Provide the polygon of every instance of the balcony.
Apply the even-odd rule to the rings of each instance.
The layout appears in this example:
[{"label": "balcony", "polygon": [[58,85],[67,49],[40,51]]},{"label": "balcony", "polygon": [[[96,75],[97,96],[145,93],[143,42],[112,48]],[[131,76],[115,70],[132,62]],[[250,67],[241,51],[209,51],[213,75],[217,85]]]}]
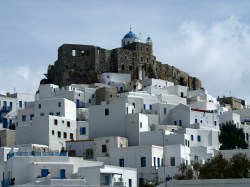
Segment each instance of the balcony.
[{"label": "balcony", "polygon": [[11,111],[12,109],[12,107],[10,106],[3,106],[0,110],[0,112],[6,112],[6,113]]},{"label": "balcony", "polygon": [[41,156],[39,157],[46,156],[66,156],[66,157],[68,156],[68,152],[37,152],[31,151],[33,152],[19,152],[11,153],[7,154],[7,160],[11,158],[11,157],[18,156],[39,156],[37,157]]},{"label": "balcony", "polygon": [[4,179],[0,182],[2,182],[2,187],[6,187],[11,186],[11,179]]}]

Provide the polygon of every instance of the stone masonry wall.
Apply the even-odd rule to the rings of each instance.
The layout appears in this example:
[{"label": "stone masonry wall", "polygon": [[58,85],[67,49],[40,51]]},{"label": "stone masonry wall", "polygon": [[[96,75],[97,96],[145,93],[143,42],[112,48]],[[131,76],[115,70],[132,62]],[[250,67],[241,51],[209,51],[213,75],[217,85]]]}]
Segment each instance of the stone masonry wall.
[{"label": "stone masonry wall", "polygon": [[52,83],[61,86],[72,84],[89,84],[99,82],[99,78],[100,74],[105,72],[126,73],[130,73],[132,79],[142,80],[145,77],[161,79],[173,82],[178,85],[188,86],[190,90],[200,89],[202,85],[200,80],[194,77],[189,76],[189,74],[180,70],[173,66],[156,61],[156,57],[152,54],[152,45],[137,42],[128,45],[123,48],[118,48],[111,50],[109,50],[90,45],[65,44],[58,48],[58,59],[53,65],[49,65],[47,73],[47,79],[41,80],[41,84]]}]

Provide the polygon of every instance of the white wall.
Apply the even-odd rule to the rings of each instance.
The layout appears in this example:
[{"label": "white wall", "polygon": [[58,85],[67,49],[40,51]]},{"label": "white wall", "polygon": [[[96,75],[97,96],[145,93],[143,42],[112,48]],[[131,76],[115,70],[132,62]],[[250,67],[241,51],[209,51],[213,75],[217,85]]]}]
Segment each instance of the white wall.
[{"label": "white wall", "polygon": [[[89,138],[92,139],[97,137],[116,136],[120,136],[125,137],[126,133],[125,120],[126,110],[126,106],[123,100],[118,100],[119,102],[108,104],[98,105],[89,107]],[[105,115],[105,111],[108,111],[108,115]]]},{"label": "white wall", "polygon": [[148,118],[147,116],[143,114],[138,113],[136,114],[127,114],[126,117],[126,137],[128,138],[128,142],[129,146],[133,146],[140,145],[140,132],[150,131],[149,130],[148,122]]},{"label": "white wall", "polygon": [[[76,124],[77,124],[76,135],[76,140],[85,140],[89,139],[89,125],[88,121],[77,121]],[[84,130],[85,128],[85,132]]]},{"label": "white wall", "polygon": [[[218,150],[219,148],[219,132],[218,130],[208,129],[197,129],[185,128],[187,129],[180,130],[179,133],[184,133],[188,135],[189,137],[190,143],[190,147],[198,147],[200,146],[213,147],[213,148]],[[200,141],[197,139],[199,139],[198,136],[200,137]]]},{"label": "white wall", "polygon": [[[162,165],[163,153],[163,148],[158,146],[154,146],[150,145],[152,146],[137,146],[122,148],[114,148],[110,150],[110,161],[111,165],[114,165],[119,166],[119,159],[124,159],[124,166],[127,167],[137,168],[138,181],[140,177],[145,179],[144,180],[155,182],[157,181],[157,177],[156,172],[157,174],[157,168],[154,164],[154,157],[155,157],[157,161],[158,157],[160,161],[160,165]],[[141,164],[141,157],[145,157],[146,159],[146,167],[142,167]]]},{"label": "white wall", "polygon": [[[94,139],[94,158],[99,157],[106,157],[110,155],[110,149],[114,148],[123,147],[127,147],[128,145],[128,139],[123,137],[114,136],[112,137],[99,137]],[[106,151],[102,150],[102,146],[106,146]]]},{"label": "white wall", "polygon": [[[65,148],[65,141],[70,140],[71,140],[70,134],[72,134],[74,140],[76,137],[76,121],[67,118],[55,116],[42,116],[40,117],[34,117],[31,124],[29,125],[18,126],[16,129],[16,143],[17,145],[22,144],[40,144],[49,146],[51,150],[59,150],[64,146]],[[61,137],[57,136],[59,131],[61,133]],[[57,120],[57,125],[55,124],[55,120]],[[71,126],[68,126],[68,122],[69,124]],[[65,133],[66,135],[63,134]]]},{"label": "white wall", "polygon": [[233,187],[237,186],[238,187],[248,187],[250,182],[250,179],[203,179],[201,180],[174,180],[167,182],[167,186],[170,187],[191,187],[195,186],[204,187],[209,187],[213,186],[214,187],[223,187],[221,186]]},{"label": "white wall", "polygon": [[173,108],[170,113],[170,124],[176,125],[177,126],[188,127],[190,123],[190,111],[191,113],[190,107],[182,104],[179,104],[179,105]]}]

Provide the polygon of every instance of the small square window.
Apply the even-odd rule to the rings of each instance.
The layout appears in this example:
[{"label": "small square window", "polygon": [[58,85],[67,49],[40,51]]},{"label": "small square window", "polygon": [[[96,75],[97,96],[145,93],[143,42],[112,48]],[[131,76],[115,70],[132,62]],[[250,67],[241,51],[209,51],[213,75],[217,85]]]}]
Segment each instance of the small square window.
[{"label": "small square window", "polygon": [[25,122],[26,120],[26,115],[22,115],[22,122]]},{"label": "small square window", "polygon": [[105,114],[106,116],[109,115],[109,109],[105,109]]},{"label": "small square window", "polygon": [[170,166],[175,166],[175,157],[170,157]]},{"label": "small square window", "polygon": [[146,157],[141,157],[141,167],[146,167]]},{"label": "small square window", "polygon": [[120,167],[124,167],[124,158],[120,158],[119,161],[119,165]]},{"label": "small square window", "polygon": [[102,145],[102,153],[106,153],[107,151],[107,147],[104,143],[104,145]]},{"label": "small square window", "polygon": [[34,116],[34,114],[31,114],[30,116],[30,120],[32,120]]},{"label": "small square window", "polygon": [[58,133],[58,138],[62,137],[61,136],[61,132],[59,130],[58,132],[57,135]]},{"label": "small square window", "polygon": [[86,135],[86,127],[81,127],[80,130],[80,135]]},{"label": "small square window", "polygon": [[60,112],[56,112],[56,115],[59,116],[60,116]]},{"label": "small square window", "polygon": [[70,133],[70,139],[73,140],[74,138],[73,133]]},{"label": "small square window", "polygon": [[40,116],[44,116],[44,113],[40,113]]}]

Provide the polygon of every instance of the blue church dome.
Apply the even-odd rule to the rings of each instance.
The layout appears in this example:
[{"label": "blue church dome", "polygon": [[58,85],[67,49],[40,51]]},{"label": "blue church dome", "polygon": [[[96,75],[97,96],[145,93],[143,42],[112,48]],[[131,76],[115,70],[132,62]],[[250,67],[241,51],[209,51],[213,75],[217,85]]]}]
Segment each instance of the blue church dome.
[{"label": "blue church dome", "polygon": [[123,39],[128,38],[140,39],[131,31],[125,35]]}]

